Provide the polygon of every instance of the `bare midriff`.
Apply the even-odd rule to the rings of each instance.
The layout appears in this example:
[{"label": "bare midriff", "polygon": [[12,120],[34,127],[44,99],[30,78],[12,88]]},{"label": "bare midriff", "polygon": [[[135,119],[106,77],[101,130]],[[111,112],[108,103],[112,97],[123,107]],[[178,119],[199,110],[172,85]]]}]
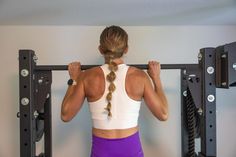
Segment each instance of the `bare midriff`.
[{"label": "bare midriff", "polygon": [[94,128],[92,128],[92,132],[94,136],[95,134],[95,136],[109,139],[124,138],[129,136],[132,135],[138,131],[138,126],[136,127],[125,129],[118,129],[106,130]]}]

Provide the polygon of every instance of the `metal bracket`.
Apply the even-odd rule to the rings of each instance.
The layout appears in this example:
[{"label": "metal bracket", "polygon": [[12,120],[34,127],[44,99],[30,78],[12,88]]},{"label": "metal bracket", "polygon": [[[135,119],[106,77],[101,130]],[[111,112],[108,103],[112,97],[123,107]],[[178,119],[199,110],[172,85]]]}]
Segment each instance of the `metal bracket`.
[{"label": "metal bracket", "polygon": [[199,66],[194,66],[196,67],[192,67],[186,70],[187,82],[187,84],[189,88],[191,94],[195,105],[198,109],[202,107],[202,93],[201,89],[202,85],[201,68],[200,70]]},{"label": "metal bracket", "polygon": [[216,50],[216,87],[221,88],[228,88],[231,86],[236,86],[236,42],[234,42],[232,43],[217,47]]},{"label": "metal bracket", "polygon": [[36,71],[34,76],[35,76],[34,82],[35,86],[34,98],[35,102],[34,101],[35,106],[35,110],[36,110],[34,114],[35,115],[36,131],[36,142],[40,141],[44,133],[44,121],[45,117],[44,110],[44,106],[46,102],[50,95],[49,96],[52,80],[52,72],[50,71]]},{"label": "metal bracket", "polygon": [[39,111],[44,108],[44,105],[46,101],[49,97],[50,89],[52,82],[52,72],[50,71],[37,71],[35,74],[35,90],[34,94],[35,100],[35,109]]}]

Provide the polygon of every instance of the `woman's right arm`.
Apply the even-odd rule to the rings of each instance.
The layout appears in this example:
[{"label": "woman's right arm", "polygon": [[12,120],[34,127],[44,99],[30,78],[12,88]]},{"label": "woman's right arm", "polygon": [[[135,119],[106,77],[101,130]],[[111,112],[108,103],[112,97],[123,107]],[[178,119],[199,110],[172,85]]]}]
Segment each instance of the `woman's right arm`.
[{"label": "woman's right arm", "polygon": [[73,62],[68,65],[68,69],[71,80],[72,79],[77,81],[77,84],[68,86],[68,88],[63,100],[61,108],[61,118],[64,122],[68,122],[78,113],[82,106],[85,98],[85,91],[83,82],[84,78],[84,72],[81,72],[80,63],[78,62]]},{"label": "woman's right arm", "polygon": [[[160,78],[160,65],[158,62],[154,61],[150,61],[149,64],[148,75],[149,73],[150,78],[146,75],[145,74],[144,93],[144,100],[146,103],[146,104],[152,113],[155,117],[162,121],[166,121],[168,118],[168,104],[167,99],[164,93],[162,85]],[[150,79],[151,77],[151,81]],[[151,82],[152,79],[152,83]]]}]

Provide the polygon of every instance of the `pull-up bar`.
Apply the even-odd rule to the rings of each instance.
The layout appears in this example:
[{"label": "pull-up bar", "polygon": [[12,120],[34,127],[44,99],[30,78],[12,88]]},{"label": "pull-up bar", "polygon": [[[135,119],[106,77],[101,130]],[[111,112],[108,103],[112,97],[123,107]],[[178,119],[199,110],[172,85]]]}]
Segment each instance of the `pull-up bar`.
[{"label": "pull-up bar", "polygon": [[[45,71],[58,70],[56,71],[61,70],[68,70],[68,66],[66,65],[39,65],[35,67],[35,70],[38,71]],[[199,64],[161,64],[161,69],[186,69],[188,67],[192,67],[197,65]],[[129,66],[133,66],[140,69],[148,69],[148,65],[146,64],[129,64]],[[97,66],[101,66],[99,65],[81,65],[81,70],[84,70],[92,68]]]}]

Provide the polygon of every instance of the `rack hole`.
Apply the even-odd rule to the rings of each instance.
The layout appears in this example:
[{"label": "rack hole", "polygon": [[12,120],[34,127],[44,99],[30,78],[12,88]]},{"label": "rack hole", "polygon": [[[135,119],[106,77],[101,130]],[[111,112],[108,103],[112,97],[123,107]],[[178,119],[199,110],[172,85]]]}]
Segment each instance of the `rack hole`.
[{"label": "rack hole", "polygon": [[25,127],[24,131],[27,132],[27,129]]},{"label": "rack hole", "polygon": [[25,61],[27,57],[25,56],[23,58]]},{"label": "rack hole", "polygon": [[208,140],[211,142],[214,140],[212,139]]},{"label": "rack hole", "polygon": [[214,126],[210,125],[210,129],[211,128]]},{"label": "rack hole", "polygon": [[209,111],[210,114],[212,114],[212,111]]},{"label": "rack hole", "polygon": [[210,57],[212,57],[211,53],[209,56]]},{"label": "rack hole", "polygon": [[209,83],[210,87],[212,84],[213,83]]},{"label": "rack hole", "polygon": [[29,145],[27,144],[29,143],[24,143],[25,146]]},{"label": "rack hole", "polygon": [[27,85],[24,85],[24,88],[27,88]]},{"label": "rack hole", "polygon": [[27,117],[27,114],[24,114],[24,117]]}]

